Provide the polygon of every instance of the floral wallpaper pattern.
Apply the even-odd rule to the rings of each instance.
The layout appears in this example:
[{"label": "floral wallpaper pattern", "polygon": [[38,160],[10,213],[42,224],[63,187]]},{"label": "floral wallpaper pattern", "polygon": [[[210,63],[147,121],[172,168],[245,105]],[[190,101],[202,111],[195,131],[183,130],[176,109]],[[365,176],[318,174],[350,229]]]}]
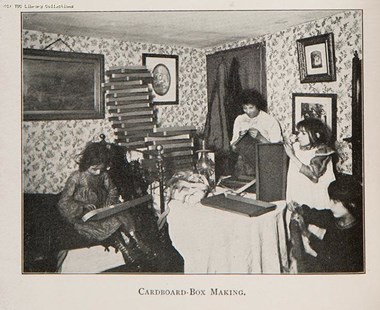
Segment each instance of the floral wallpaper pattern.
[{"label": "floral wallpaper pattern", "polygon": [[[88,37],[76,37],[33,31],[23,30],[23,48],[43,49],[58,39],[62,39],[67,45],[59,41],[51,46],[50,50],[103,54],[105,58],[105,70],[113,66],[138,65],[142,64],[142,53],[173,54],[179,56],[179,105],[158,106],[158,116],[159,126],[188,126],[193,125],[201,130],[204,125],[207,112],[206,71],[206,58],[203,50],[184,47],[159,45],[121,41]],[[110,142],[115,138],[107,114],[105,120],[76,120],[54,121],[31,121],[23,122],[23,177],[24,191],[31,193],[57,193],[61,191],[70,173],[76,169],[75,159],[82,150],[87,142],[99,140],[99,134],[104,133]]]},{"label": "floral wallpaper pattern", "polygon": [[[158,106],[159,127],[195,125],[201,132],[206,120],[207,110],[206,55],[221,50],[234,48],[265,41],[266,48],[268,111],[277,118],[281,125],[285,135],[290,134],[292,119],[292,93],[334,93],[338,94],[337,117],[337,147],[340,157],[338,168],[341,172],[351,173],[352,169],[350,146],[342,139],[351,136],[351,68],[353,53],[356,49],[362,59],[362,14],[360,10],[346,12],[260,37],[227,44],[210,49],[203,50],[177,46],[170,46],[85,37],[72,37],[63,35],[23,30],[23,47],[42,49],[60,38],[76,52],[105,54],[105,67],[142,64],[142,53],[170,54],[179,56],[179,105]],[[100,133],[104,133],[110,141],[115,137],[107,119],[101,120],[35,121],[23,122],[23,170],[24,192],[57,193],[61,191],[69,174],[76,168],[75,159],[88,141],[97,140]],[[337,82],[301,84],[299,78],[296,39],[328,33],[334,32],[337,73]],[[71,51],[66,45],[57,43],[48,48],[63,51]]]},{"label": "floral wallpaper pattern", "polygon": [[[336,148],[340,157],[337,169],[343,173],[352,173],[352,153],[349,144],[342,140],[351,136],[351,98],[352,60],[355,50],[362,59],[362,10],[355,10],[342,13],[326,18],[311,22],[257,38],[227,44],[207,50],[206,54],[261,42],[266,42],[267,88],[268,112],[277,118],[285,135],[290,135],[292,125],[292,93],[337,93],[337,137]],[[333,82],[300,84],[296,40],[323,34],[334,32],[337,81]]]}]

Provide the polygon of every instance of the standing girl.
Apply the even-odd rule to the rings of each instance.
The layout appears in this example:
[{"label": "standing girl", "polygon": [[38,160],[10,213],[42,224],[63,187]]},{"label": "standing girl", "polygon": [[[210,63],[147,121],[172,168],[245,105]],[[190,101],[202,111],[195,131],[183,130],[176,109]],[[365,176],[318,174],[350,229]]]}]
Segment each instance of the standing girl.
[{"label": "standing girl", "polygon": [[[315,257],[317,254],[311,246],[307,237],[299,234],[299,229],[295,223],[291,221],[291,214],[294,205],[307,205],[313,208],[321,210],[329,208],[328,185],[336,179],[333,171],[332,156],[335,152],[329,145],[331,137],[329,128],[320,119],[308,117],[298,123],[296,127],[297,133],[293,140],[285,143],[284,148],[290,160],[287,178],[287,184],[286,199],[288,207],[285,213],[285,217],[287,225],[287,230],[292,246],[290,252],[290,272],[303,272],[303,263],[298,254],[305,252]],[[313,225],[308,227],[309,230],[319,231],[319,227]]]},{"label": "standing girl", "polygon": [[294,143],[287,142],[284,146],[287,154],[290,160],[287,179],[287,188],[286,199],[288,203],[293,201],[299,204],[305,204],[316,209],[328,209],[329,203],[329,198],[327,189],[330,183],[336,179],[333,170],[332,155],[336,152],[329,146],[331,137],[330,131],[326,124],[316,118],[308,118],[299,122],[296,127],[298,132]]}]

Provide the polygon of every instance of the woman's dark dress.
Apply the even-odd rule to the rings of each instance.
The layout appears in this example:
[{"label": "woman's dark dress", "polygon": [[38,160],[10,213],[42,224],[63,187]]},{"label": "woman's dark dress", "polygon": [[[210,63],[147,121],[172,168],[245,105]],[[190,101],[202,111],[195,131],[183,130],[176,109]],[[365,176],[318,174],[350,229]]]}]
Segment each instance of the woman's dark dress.
[{"label": "woman's dark dress", "polygon": [[97,176],[92,175],[87,172],[74,171],[70,176],[67,181],[59,202],[58,207],[60,212],[68,222],[72,224],[77,232],[91,240],[101,241],[111,236],[126,220],[122,215],[111,217],[98,221],[90,221],[84,223],[81,219],[84,214],[89,211],[84,209],[87,204],[92,204],[99,208],[114,204],[118,202],[118,192],[116,187],[114,186],[107,173],[103,173]]},{"label": "woman's dark dress", "polygon": [[302,215],[306,225],[313,224],[326,230],[325,234],[322,240],[318,239],[315,235],[311,234],[309,238],[311,247],[318,253],[316,259],[308,254],[307,261],[308,268],[310,272],[358,272],[363,271],[363,229],[362,222],[358,220],[350,228],[343,228],[339,227],[338,222],[330,210],[316,210],[303,205],[302,208]]}]

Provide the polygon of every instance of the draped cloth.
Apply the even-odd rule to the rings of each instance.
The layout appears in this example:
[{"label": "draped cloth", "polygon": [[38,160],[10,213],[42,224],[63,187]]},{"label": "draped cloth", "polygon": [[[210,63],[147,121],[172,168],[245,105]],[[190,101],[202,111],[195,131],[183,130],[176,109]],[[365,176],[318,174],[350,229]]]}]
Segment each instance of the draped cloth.
[{"label": "draped cloth", "polygon": [[237,116],[242,113],[240,105],[237,100],[237,97],[240,93],[242,88],[239,75],[239,63],[235,56],[231,63],[230,71],[227,68],[226,62],[222,60],[218,67],[216,77],[211,92],[208,110],[208,114],[205,127],[204,137],[206,142],[207,148],[214,150],[216,158],[216,176],[231,174],[232,167],[235,166],[236,156],[231,156],[230,147],[230,141],[232,137],[234,121]]},{"label": "draped cloth", "polygon": [[223,60],[219,65],[217,71],[217,75],[213,87],[211,94],[211,99],[209,103],[208,113],[206,122],[204,135],[207,147],[212,149],[216,151],[229,152],[229,139],[225,107],[226,103],[227,82],[228,72]]},{"label": "draped cloth", "polygon": [[228,78],[226,100],[227,127],[228,128],[229,140],[231,141],[233,133],[233,128],[236,117],[240,115],[243,112],[241,106],[240,102],[238,102],[238,97],[242,90],[242,86],[239,72],[240,66],[239,62],[235,56],[232,60],[229,74]]}]

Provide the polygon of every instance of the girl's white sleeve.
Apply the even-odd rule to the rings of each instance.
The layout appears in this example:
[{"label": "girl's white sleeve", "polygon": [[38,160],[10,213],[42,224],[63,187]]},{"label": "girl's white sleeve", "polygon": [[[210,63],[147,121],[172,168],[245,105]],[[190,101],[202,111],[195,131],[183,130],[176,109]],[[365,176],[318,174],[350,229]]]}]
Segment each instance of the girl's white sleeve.
[{"label": "girl's white sleeve", "polygon": [[271,125],[270,135],[269,139],[271,143],[275,143],[283,141],[282,135],[281,133],[281,129],[279,124],[277,120],[275,119],[273,119],[272,126]]}]

